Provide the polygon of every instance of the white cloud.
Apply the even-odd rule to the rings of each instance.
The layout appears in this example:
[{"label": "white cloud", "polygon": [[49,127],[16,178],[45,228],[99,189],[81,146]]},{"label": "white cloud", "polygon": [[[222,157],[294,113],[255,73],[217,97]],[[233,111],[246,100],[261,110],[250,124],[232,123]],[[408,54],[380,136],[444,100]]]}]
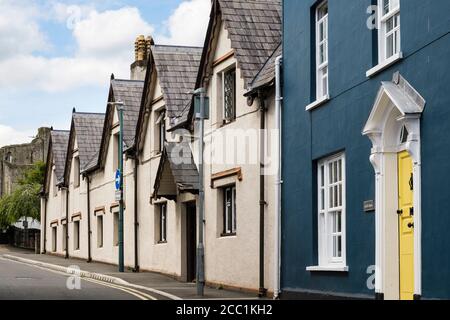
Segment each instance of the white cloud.
[{"label": "white cloud", "polygon": [[[7,75],[0,78],[0,87],[4,90],[43,90],[49,92],[71,90],[84,86],[104,86],[111,73],[122,78],[129,78],[129,67],[134,59],[134,42],[137,35],[154,35],[157,43],[162,44],[188,45],[203,46],[211,5],[211,0],[186,0],[181,3],[165,23],[167,30],[167,35],[158,34],[150,24],[143,19],[138,9],[133,7],[124,7],[116,10],[98,11],[91,5],[68,5],[58,1],[51,0],[39,8],[35,1],[25,0],[0,0],[0,74]],[[39,27],[39,22],[51,20],[62,24],[70,30],[75,41],[73,55],[49,58],[36,53],[51,48],[45,35]]]},{"label": "white cloud", "polygon": [[[0,0],[0,60],[5,59],[17,54],[30,54],[35,51],[44,50],[49,47],[45,35],[42,33],[36,20],[39,14],[37,8],[31,4],[22,7],[17,5],[17,1],[12,2],[8,0]],[[23,1],[18,1],[20,3]]]},{"label": "white cloud", "polygon": [[166,22],[167,27],[169,32],[169,36],[156,37],[157,40],[165,44],[199,46],[203,46],[211,8],[211,0],[189,0],[181,3],[178,7]]},{"label": "white cloud", "polygon": [[[104,85],[111,73],[115,73],[118,77],[129,78],[129,66],[134,60],[134,42],[137,35],[153,33],[153,27],[143,20],[138,9],[126,7],[120,9],[101,12],[92,10],[87,14],[86,7],[76,11],[73,6],[54,6],[53,13],[55,19],[60,20],[66,17],[73,25],[72,35],[75,39],[77,48],[71,57],[46,58],[32,53],[41,46],[26,37],[24,32],[14,34],[15,43],[23,43],[28,50],[21,50],[17,47],[11,47],[12,54],[4,55],[3,60],[0,52],[0,74],[7,74],[9,77],[0,77],[0,87],[9,89],[28,88],[49,91],[49,92],[66,90],[88,85]],[[30,19],[29,25],[34,28],[35,35],[41,34],[38,28],[37,18],[29,14],[24,14],[19,20]],[[6,28],[19,28],[13,20],[8,20],[11,25]],[[2,22],[4,13],[0,9],[0,20]],[[64,16],[65,12],[75,14],[76,16]],[[18,8],[13,8],[17,14],[21,14]],[[0,39],[2,29],[0,23]]]},{"label": "white cloud", "polygon": [[20,132],[16,130],[13,128],[6,126],[0,124],[0,147],[6,146],[7,145],[16,144],[27,143],[31,141],[31,134],[30,134],[26,132]]},{"label": "white cloud", "polygon": [[115,56],[119,55],[129,57],[133,52],[133,45],[137,35],[142,34],[147,35],[153,33],[154,29],[142,19],[137,8],[126,7],[119,10],[100,12],[92,11],[87,18],[82,20],[75,24],[73,33],[79,46],[79,56],[94,56],[103,58],[110,55]]}]

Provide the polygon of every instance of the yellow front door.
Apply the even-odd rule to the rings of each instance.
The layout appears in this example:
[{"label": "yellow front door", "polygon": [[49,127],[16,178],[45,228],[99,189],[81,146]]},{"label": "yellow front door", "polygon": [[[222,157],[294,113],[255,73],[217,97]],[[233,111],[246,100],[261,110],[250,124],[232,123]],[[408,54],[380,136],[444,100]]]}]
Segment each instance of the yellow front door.
[{"label": "yellow front door", "polygon": [[399,236],[400,290],[400,300],[413,300],[414,294],[414,216],[413,197],[414,193],[413,188],[413,163],[409,153],[407,151],[399,153],[398,158],[399,207]]}]

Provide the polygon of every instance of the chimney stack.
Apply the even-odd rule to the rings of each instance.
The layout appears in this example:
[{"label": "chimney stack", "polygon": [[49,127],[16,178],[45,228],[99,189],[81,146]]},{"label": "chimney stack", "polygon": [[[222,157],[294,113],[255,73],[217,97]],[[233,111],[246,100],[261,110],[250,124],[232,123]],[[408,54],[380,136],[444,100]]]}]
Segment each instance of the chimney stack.
[{"label": "chimney stack", "polygon": [[147,62],[149,58],[151,47],[154,43],[153,39],[150,36],[146,38],[144,35],[141,35],[136,38],[135,45],[135,62],[131,66],[131,80],[141,80],[141,81],[145,80]]}]

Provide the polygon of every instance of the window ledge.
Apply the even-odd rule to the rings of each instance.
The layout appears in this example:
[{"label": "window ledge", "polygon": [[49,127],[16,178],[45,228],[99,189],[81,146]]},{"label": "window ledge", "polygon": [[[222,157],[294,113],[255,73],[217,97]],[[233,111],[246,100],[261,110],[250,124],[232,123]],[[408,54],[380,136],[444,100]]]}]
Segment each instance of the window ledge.
[{"label": "window ledge", "polygon": [[226,238],[235,237],[237,236],[237,233],[222,233],[220,237],[222,238]]},{"label": "window ledge", "polygon": [[390,58],[380,63],[376,66],[366,72],[366,77],[370,78],[374,76],[384,70],[388,68],[402,59],[403,59],[403,52],[398,52],[400,53],[396,54]]},{"label": "window ledge", "polygon": [[324,104],[330,100],[330,96],[328,95],[326,95],[326,96],[315,101],[307,106],[305,107],[306,111],[310,111]]},{"label": "window ledge", "polygon": [[159,245],[163,245],[169,243],[166,241],[158,241],[157,244]]},{"label": "window ledge", "polygon": [[312,267],[307,267],[306,270],[312,272],[347,272],[349,271],[349,267],[347,266],[310,266]]}]

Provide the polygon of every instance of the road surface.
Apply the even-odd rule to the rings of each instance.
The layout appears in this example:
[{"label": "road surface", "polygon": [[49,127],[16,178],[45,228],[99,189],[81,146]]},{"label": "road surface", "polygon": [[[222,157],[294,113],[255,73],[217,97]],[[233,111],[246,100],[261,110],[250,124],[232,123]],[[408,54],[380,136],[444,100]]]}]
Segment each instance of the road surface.
[{"label": "road surface", "polygon": [[[141,293],[125,287],[103,283],[97,281],[74,278],[68,278],[70,276],[27,265],[4,259],[0,257],[0,300],[148,300],[148,297]],[[71,290],[67,287],[76,288]]]}]

